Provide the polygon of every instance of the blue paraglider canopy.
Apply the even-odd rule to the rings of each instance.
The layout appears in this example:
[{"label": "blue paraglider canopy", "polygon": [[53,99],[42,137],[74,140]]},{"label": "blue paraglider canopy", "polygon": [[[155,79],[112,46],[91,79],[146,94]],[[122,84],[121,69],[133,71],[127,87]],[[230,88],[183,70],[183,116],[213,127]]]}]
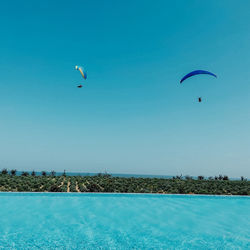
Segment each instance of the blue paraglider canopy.
[{"label": "blue paraglider canopy", "polygon": [[189,73],[182,78],[180,82],[181,83],[186,80],[186,79],[195,75],[204,74],[210,75],[216,77],[216,78],[218,77],[214,74],[208,71],[202,70],[196,70],[194,71],[193,71]]}]

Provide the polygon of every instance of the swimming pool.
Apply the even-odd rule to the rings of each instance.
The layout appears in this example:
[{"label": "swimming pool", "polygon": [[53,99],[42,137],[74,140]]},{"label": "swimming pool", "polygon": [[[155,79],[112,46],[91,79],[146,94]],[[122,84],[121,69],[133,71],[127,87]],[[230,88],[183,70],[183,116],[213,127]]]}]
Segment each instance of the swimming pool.
[{"label": "swimming pool", "polygon": [[84,194],[22,193],[0,193],[0,248],[17,249],[113,249],[216,249],[250,249],[250,197],[201,196],[183,195],[125,194]]}]

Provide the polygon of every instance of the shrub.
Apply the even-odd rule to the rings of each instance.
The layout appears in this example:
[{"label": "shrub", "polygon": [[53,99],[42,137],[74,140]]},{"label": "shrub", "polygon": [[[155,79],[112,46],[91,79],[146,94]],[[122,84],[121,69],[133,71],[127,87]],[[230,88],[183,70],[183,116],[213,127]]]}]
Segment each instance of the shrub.
[{"label": "shrub", "polygon": [[3,170],[2,168],[1,174],[6,175],[8,174],[8,171],[5,167]]},{"label": "shrub", "polygon": [[62,192],[62,189],[56,185],[52,185],[49,190],[51,192]]},{"label": "shrub", "polygon": [[51,176],[53,177],[57,174],[56,173],[53,169],[51,172]]},{"label": "shrub", "polygon": [[42,176],[47,176],[47,175],[46,171],[42,171]]},{"label": "shrub", "polygon": [[21,176],[29,176],[29,173],[27,172],[22,172]]},{"label": "shrub", "polygon": [[15,176],[17,171],[16,169],[12,169],[10,172],[12,176]]},{"label": "shrub", "polygon": [[228,176],[224,175],[223,180],[229,180]]}]

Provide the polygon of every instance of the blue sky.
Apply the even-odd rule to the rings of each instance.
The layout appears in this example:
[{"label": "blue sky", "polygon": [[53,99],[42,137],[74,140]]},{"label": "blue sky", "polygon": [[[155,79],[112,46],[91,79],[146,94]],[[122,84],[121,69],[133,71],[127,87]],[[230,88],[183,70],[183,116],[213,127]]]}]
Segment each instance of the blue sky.
[{"label": "blue sky", "polygon": [[[160,174],[173,175],[177,174],[208,175],[226,174],[233,177],[245,176],[250,177],[250,90],[250,4],[249,0],[233,1],[201,1],[195,0],[163,1],[44,1],[20,1],[2,2],[0,10],[0,26],[1,30],[0,51],[0,167],[15,168],[19,170],[43,170],[95,172],[107,170],[114,173]],[[211,71],[218,75],[218,80],[208,76],[193,77],[180,86],[179,79],[185,74],[195,69],[203,69]],[[79,72],[74,70],[74,65],[83,65],[87,70],[89,76],[82,89],[75,88],[82,82]],[[197,96],[203,96],[203,103],[197,103]]]}]

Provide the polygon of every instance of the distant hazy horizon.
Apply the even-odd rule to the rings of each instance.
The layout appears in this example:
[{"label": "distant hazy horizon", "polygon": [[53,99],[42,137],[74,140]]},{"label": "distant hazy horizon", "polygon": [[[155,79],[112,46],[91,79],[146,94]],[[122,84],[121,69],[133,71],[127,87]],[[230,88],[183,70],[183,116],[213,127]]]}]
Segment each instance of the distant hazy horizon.
[{"label": "distant hazy horizon", "polygon": [[[20,1],[2,2],[0,12],[1,35],[0,48],[0,168],[42,171],[95,172],[104,172],[129,174],[213,176],[221,174],[236,177],[244,176],[250,179],[250,21],[250,1],[244,0],[239,3],[234,0],[209,1],[185,0],[176,1],[164,0],[154,1],[144,0],[112,1],[34,1],[28,0]],[[217,79],[207,76],[193,77],[180,86],[179,81],[187,73],[196,69],[208,70],[218,75]],[[74,65],[80,65],[86,68],[88,78],[84,82]],[[199,95],[203,100],[202,104],[197,102]],[[83,88],[77,89],[78,84],[83,84]]]},{"label": "distant hazy horizon", "polygon": [[[63,174],[65,170],[66,175],[71,176],[94,176],[100,174],[109,174],[115,177],[138,177],[157,178],[172,178],[177,176],[181,176],[184,178],[187,176],[194,178],[196,178],[200,175],[196,175],[182,174],[171,175],[161,174],[163,175],[157,174],[150,174],[130,173],[114,173],[107,171],[107,169],[97,172],[93,172],[81,171],[77,172],[73,171],[66,171],[66,168],[62,171],[55,171],[54,169],[48,170],[43,169],[43,170],[29,170],[25,169],[21,170],[18,170],[14,168],[10,168],[12,169],[7,169],[8,173],[11,174],[10,170],[17,170],[16,175],[20,176],[23,172],[27,172],[30,174],[34,171],[35,171],[36,175],[42,175],[42,172],[45,171],[49,176],[53,170],[54,171],[56,176],[59,176]],[[241,179],[242,176],[230,176],[226,175],[227,174],[220,173],[220,174],[212,176],[203,176],[206,178],[213,177],[221,175],[224,176],[228,176],[231,180],[237,179]],[[247,176],[243,176],[243,177],[247,178]],[[4,167],[0,170],[5,169]]]},{"label": "distant hazy horizon", "polygon": [[[132,174],[126,173],[128,174],[120,173],[113,173],[107,172],[106,170],[102,172],[69,172],[65,171],[66,176],[95,176],[99,174],[108,174],[112,176],[113,177],[124,177],[128,178],[132,177],[139,178],[156,178],[173,179],[171,178],[178,176],[176,175],[164,175],[144,174]],[[16,174],[17,176],[21,176],[23,172],[27,172],[31,175],[33,171],[27,170],[29,171],[23,170],[24,171],[17,170]],[[182,174],[180,175],[184,180],[186,176],[191,177],[194,179],[197,179],[198,177],[199,176],[182,175]],[[240,180],[241,178],[241,176],[237,177],[234,177],[228,176],[230,180]],[[60,176],[64,174],[64,171],[60,171],[62,172],[54,172],[55,177],[56,176]],[[42,171],[35,171],[36,176],[42,176],[44,170]],[[53,170],[49,171],[45,171],[47,175],[50,175]],[[202,176],[206,179],[207,179],[210,177],[214,178],[215,176]],[[10,170],[8,170],[9,174],[11,174]],[[226,175],[221,174],[220,175],[224,176]],[[242,176],[245,178],[246,178],[246,176]],[[218,178],[220,176],[218,175],[217,175]]]}]

